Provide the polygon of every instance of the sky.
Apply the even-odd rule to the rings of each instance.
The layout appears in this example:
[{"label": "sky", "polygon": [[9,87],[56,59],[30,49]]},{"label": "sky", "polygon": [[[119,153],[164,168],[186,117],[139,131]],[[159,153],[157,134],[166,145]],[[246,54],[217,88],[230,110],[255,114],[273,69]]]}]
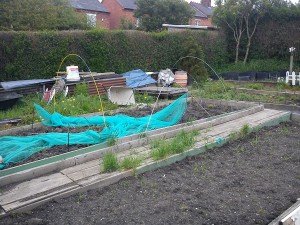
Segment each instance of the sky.
[{"label": "sky", "polygon": [[[192,1],[195,2],[199,3],[202,1],[200,0],[185,0],[188,2]],[[292,0],[290,1],[294,4],[297,4],[298,2],[298,0]],[[214,5],[214,0],[211,0],[211,3],[213,7]]]}]

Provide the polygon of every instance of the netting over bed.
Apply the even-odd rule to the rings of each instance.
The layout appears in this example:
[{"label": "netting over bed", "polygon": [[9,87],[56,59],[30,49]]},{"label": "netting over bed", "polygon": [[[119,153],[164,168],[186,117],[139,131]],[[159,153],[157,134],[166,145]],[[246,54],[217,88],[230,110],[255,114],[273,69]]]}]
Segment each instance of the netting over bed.
[{"label": "netting over bed", "polygon": [[49,113],[40,106],[35,103],[36,110],[42,123],[47,126],[71,127],[94,126],[105,126],[103,130],[99,133],[92,130],[88,130],[80,133],[48,133],[30,136],[8,136],[0,137],[0,155],[3,159],[3,161],[0,165],[0,169],[5,168],[9,163],[23,160],[29,157],[33,154],[43,149],[59,145],[90,144],[97,144],[105,141],[111,138],[118,138],[151,130],[162,128],[174,125],[180,121],[186,111],[187,105],[187,92],[171,104],[155,114],[143,117],[136,118],[121,114],[110,116],[96,116],[88,118],[80,117],[70,117],[64,116],[56,112],[52,114]]}]

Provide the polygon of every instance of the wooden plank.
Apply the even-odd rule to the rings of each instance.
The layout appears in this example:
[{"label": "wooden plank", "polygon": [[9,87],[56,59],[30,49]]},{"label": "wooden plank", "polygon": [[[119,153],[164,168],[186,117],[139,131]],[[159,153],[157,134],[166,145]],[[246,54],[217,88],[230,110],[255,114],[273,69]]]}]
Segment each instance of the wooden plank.
[{"label": "wooden plank", "polygon": [[79,171],[93,167],[97,165],[99,165],[99,159],[94,159],[96,160],[92,160],[82,164],[77,165],[64,169],[60,171],[61,173],[66,175]]},{"label": "wooden plank", "polygon": [[46,193],[39,196],[34,196],[31,198],[21,199],[14,202],[12,202],[2,206],[5,211],[8,212],[15,210],[22,207],[29,206],[35,203],[48,199],[48,201],[52,199],[56,196],[63,193],[78,189],[79,187],[79,185],[72,184],[66,187],[62,186],[61,186],[56,189],[50,190],[52,191]]},{"label": "wooden plank", "polygon": [[4,205],[17,201],[45,192],[50,191],[53,189],[60,187],[64,185],[71,184],[74,182],[66,176],[60,173],[54,173],[56,174],[49,175],[44,176],[27,181],[16,185],[8,190],[3,190],[2,193],[0,197],[0,205]]},{"label": "wooden plank", "polygon": [[99,160],[96,160],[99,162],[92,167],[89,167],[82,170],[75,171],[71,173],[66,174],[66,176],[74,181],[77,181],[85,178],[88,177],[96,175],[100,173],[100,169]]}]

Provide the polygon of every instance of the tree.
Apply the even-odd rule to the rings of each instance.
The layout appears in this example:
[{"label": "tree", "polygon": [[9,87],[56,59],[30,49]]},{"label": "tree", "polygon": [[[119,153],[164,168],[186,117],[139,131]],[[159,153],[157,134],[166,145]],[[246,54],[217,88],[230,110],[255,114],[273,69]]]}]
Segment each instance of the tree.
[{"label": "tree", "polygon": [[162,24],[166,23],[171,24],[188,24],[189,20],[192,18],[195,13],[186,1],[182,0],[137,0],[136,2],[137,8],[135,12],[135,17],[139,18],[141,22],[140,26],[142,30],[149,31],[160,31],[162,28]]},{"label": "tree", "polygon": [[86,19],[80,15],[76,13],[67,0],[28,0],[24,1],[16,0],[0,0],[0,19],[1,23],[0,26],[0,30],[13,30],[17,31],[22,30],[53,30],[78,29],[87,28]]},{"label": "tree", "polygon": [[246,30],[247,40],[246,51],[243,62],[245,65],[248,58],[252,38],[257,28],[258,23],[259,21],[263,16],[267,7],[268,2],[263,0],[242,0],[241,5],[242,3],[242,14],[244,18]]},{"label": "tree", "polygon": [[181,55],[184,56],[180,63],[182,69],[188,72],[192,77],[194,79],[198,82],[204,82],[206,81],[208,77],[208,73],[206,69],[205,64],[200,60],[204,60],[204,53],[202,48],[200,44],[196,42],[196,40],[191,37],[189,37],[183,44]]},{"label": "tree", "polygon": [[240,0],[229,0],[227,1],[223,4],[222,0],[217,0],[216,3],[216,7],[213,14],[213,23],[219,26],[219,27],[224,28],[228,27],[231,31],[233,34],[234,39],[236,43],[235,56],[235,63],[237,63],[239,58],[239,51],[242,35],[245,30],[244,24],[244,20],[243,16],[241,12],[241,6],[239,3]]},{"label": "tree", "polygon": [[220,0],[216,1],[217,6],[215,10],[213,16],[213,22],[223,28],[228,27],[232,31],[236,44],[236,50],[235,63],[237,63],[239,58],[239,52],[242,35],[246,30],[246,36],[247,40],[246,51],[243,62],[245,64],[248,58],[250,48],[253,35],[255,34],[257,26],[260,20],[264,14],[266,10],[268,4],[268,0],[229,0],[224,3]]}]

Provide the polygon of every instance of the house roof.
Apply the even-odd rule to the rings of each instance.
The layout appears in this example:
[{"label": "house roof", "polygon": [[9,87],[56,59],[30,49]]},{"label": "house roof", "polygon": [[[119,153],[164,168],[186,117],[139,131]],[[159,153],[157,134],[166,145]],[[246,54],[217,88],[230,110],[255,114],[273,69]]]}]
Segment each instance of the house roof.
[{"label": "house roof", "polygon": [[125,9],[127,9],[136,10],[137,8],[137,4],[136,6],[135,0],[118,0],[119,4]]},{"label": "house roof", "polygon": [[194,2],[190,2],[190,4],[196,11],[196,17],[197,15],[197,11],[203,14],[207,17],[207,16],[211,16],[213,12],[213,8],[211,7],[207,7],[199,3]]},{"label": "house roof", "polygon": [[72,7],[77,8],[75,9],[89,10],[108,13],[110,12],[97,0],[69,0]]},{"label": "house roof", "polygon": [[197,9],[196,10],[193,6],[192,8],[195,12],[195,17],[207,18],[207,15],[206,15]]}]

